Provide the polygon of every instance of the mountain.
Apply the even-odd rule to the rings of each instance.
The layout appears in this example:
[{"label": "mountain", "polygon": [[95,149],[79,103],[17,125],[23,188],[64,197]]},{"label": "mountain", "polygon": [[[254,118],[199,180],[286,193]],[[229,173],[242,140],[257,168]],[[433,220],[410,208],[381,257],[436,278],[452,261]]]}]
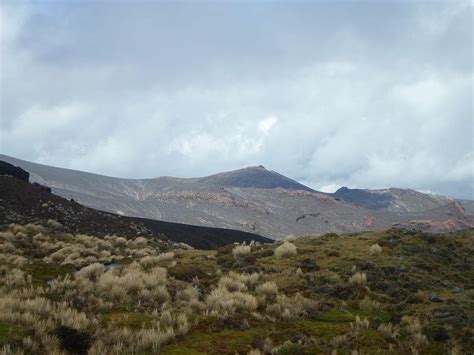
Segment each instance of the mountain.
[{"label": "mountain", "polygon": [[24,224],[31,223],[47,224],[48,219],[55,220],[61,224],[64,231],[77,234],[78,233],[100,236],[115,234],[130,237],[143,236],[168,240],[172,242],[185,243],[199,249],[212,249],[236,242],[251,242],[252,240],[260,242],[270,242],[271,240],[255,234],[235,230],[204,227],[166,222],[133,217],[127,217],[100,211],[83,206],[73,200],[69,200],[51,193],[50,189],[36,183],[30,184],[27,177],[28,173],[21,169],[10,165],[4,162],[0,162],[0,227],[14,223]]},{"label": "mountain", "polygon": [[258,188],[265,189],[273,189],[278,188],[316,192],[312,189],[276,172],[267,170],[261,165],[259,165],[213,175],[206,177],[195,179],[197,183],[226,187]]},{"label": "mountain", "polygon": [[455,200],[444,197],[435,197],[410,190],[397,189],[381,190],[358,190],[342,189],[332,195],[318,192],[280,174],[266,169],[261,165],[199,178],[160,177],[151,179],[122,179],[78,171],[47,166],[0,155],[0,159],[21,167],[30,173],[30,179],[51,188],[54,193],[93,208],[122,215],[172,222],[245,231],[276,239],[283,238],[290,234],[321,234],[329,232],[352,232],[385,229],[395,224],[402,227],[424,229],[427,224],[411,224],[412,221],[429,221],[433,223],[449,221],[453,229],[464,229],[474,225],[474,220],[463,211],[451,208]]},{"label": "mountain", "polygon": [[424,211],[445,205],[454,201],[454,199],[443,196],[423,193],[409,189],[392,188],[371,190],[365,189],[350,189],[346,187],[342,187],[334,193],[335,197],[362,207],[374,210],[383,210],[397,212],[419,212]]}]

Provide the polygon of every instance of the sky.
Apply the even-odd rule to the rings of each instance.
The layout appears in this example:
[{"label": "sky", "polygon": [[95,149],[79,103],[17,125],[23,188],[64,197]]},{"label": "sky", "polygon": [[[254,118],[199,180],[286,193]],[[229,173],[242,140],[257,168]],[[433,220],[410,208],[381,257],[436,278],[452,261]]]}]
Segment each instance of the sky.
[{"label": "sky", "polygon": [[365,188],[402,187],[474,200],[473,47],[472,3],[468,1],[214,1],[33,1],[29,2],[2,0],[0,6],[0,153],[40,163],[119,177],[144,178],[166,175],[184,177],[200,176],[260,164],[319,190],[331,192],[342,186]]}]

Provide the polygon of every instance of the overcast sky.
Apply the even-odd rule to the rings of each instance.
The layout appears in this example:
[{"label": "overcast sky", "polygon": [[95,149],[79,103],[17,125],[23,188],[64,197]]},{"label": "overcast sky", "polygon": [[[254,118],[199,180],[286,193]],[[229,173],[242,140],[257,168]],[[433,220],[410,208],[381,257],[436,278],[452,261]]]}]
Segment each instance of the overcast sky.
[{"label": "overcast sky", "polygon": [[198,176],[259,164],[298,180],[316,189],[331,191],[341,186],[366,188],[403,187],[474,199],[474,167],[472,6],[469,1],[421,2],[407,1],[341,1],[337,2],[253,1],[184,2],[88,1],[11,2],[2,0],[0,7],[1,40],[0,55],[0,149],[2,153],[36,162],[121,177]]}]

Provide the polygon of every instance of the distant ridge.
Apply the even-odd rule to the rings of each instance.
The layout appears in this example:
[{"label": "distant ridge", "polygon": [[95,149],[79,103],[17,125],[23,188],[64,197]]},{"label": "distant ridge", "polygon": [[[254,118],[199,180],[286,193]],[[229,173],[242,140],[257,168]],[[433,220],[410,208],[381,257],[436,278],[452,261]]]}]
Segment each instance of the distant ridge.
[{"label": "distant ridge", "polygon": [[203,177],[185,178],[165,176],[150,178],[141,178],[135,179],[114,177],[76,170],[45,165],[24,160],[0,154],[0,160],[19,166],[28,171],[32,174],[32,180],[47,180],[51,183],[55,181],[62,181],[66,179],[76,178],[76,182],[85,183],[92,177],[105,183],[109,180],[126,182],[135,181],[141,181],[156,185],[157,182],[164,181],[172,185],[182,185],[179,187],[185,187],[190,184],[197,185],[209,185],[225,187],[237,187],[266,188],[270,189],[279,188],[309,191],[314,192],[316,191],[296,181],[274,171],[268,170],[262,165],[248,167],[231,171],[219,173]]},{"label": "distant ridge", "polygon": [[[330,232],[340,233],[379,230],[397,226],[413,226],[412,221],[430,221],[415,224],[415,228],[428,228],[432,230],[461,229],[474,225],[472,214],[474,202],[457,200],[442,196],[427,194],[407,189],[394,188],[379,190],[368,190],[341,188],[334,194],[321,193],[278,173],[261,166],[253,166],[203,177],[191,178],[160,177],[148,179],[124,179],[42,165],[0,155],[0,159],[23,168],[30,173],[30,180],[50,187],[53,193],[95,209],[132,217],[217,228],[233,229],[253,233],[275,239],[284,238],[290,234],[322,234]],[[453,211],[452,204],[455,200],[461,204],[465,213]]]},{"label": "distant ridge", "polygon": [[436,208],[447,204],[454,201],[454,199],[440,195],[426,194],[409,189],[394,188],[373,190],[363,189],[350,189],[346,187],[342,187],[334,193],[335,197],[340,198],[346,201],[362,207],[374,210],[384,210],[396,212],[416,212]]}]

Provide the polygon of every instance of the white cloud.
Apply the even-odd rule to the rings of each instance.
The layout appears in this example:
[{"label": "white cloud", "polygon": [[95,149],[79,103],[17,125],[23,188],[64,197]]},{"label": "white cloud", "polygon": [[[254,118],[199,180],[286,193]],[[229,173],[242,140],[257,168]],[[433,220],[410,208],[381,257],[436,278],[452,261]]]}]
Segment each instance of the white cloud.
[{"label": "white cloud", "polygon": [[26,6],[20,5],[13,6],[12,4],[9,5],[5,3],[0,8],[0,43],[3,49],[10,44],[15,41],[19,34],[28,15]]},{"label": "white cloud", "polygon": [[327,193],[333,193],[337,191],[341,186],[336,184],[328,184],[330,185],[325,185],[318,188],[318,190]]},{"label": "white cloud", "polygon": [[443,103],[446,95],[448,94],[447,89],[449,89],[449,83],[446,83],[436,78],[428,77],[416,82],[407,84],[403,83],[394,87],[393,92],[394,98],[399,100],[403,103],[410,105],[412,109],[422,111],[422,113],[429,113],[435,111],[439,104]]},{"label": "white cloud", "polygon": [[[266,15],[249,18],[246,8],[237,4],[223,3],[218,16],[209,16],[204,5],[183,4],[174,6],[148,2],[132,8],[125,3],[113,7],[100,3],[85,7],[77,4],[72,12],[66,3],[56,5],[0,6],[2,21],[2,42],[0,86],[1,96],[0,146],[3,153],[34,161],[122,177],[151,177],[161,175],[194,176],[259,164],[328,191],[344,186],[367,188],[398,186],[472,197],[473,183],[472,42],[471,19],[455,5],[441,4],[430,6],[429,16],[408,2],[397,3],[390,14],[373,2],[364,3],[363,15],[349,3],[262,4]],[[193,26],[177,26],[191,17]],[[110,21],[102,21],[101,13],[106,13]],[[154,11],[156,6],[165,6],[164,11]]]},{"label": "white cloud", "polygon": [[455,1],[450,1],[449,5],[441,8],[438,6],[432,6],[435,4],[428,2],[420,2],[418,5],[418,13],[421,29],[427,34],[435,36],[439,36],[445,33],[453,21],[455,21],[460,13],[473,11],[470,7],[474,4],[469,4],[469,0],[457,0]]},{"label": "white cloud", "polygon": [[277,123],[278,119],[276,116],[268,116],[268,117],[260,121],[259,120],[258,126],[259,130],[265,135],[267,135],[275,124]]}]

